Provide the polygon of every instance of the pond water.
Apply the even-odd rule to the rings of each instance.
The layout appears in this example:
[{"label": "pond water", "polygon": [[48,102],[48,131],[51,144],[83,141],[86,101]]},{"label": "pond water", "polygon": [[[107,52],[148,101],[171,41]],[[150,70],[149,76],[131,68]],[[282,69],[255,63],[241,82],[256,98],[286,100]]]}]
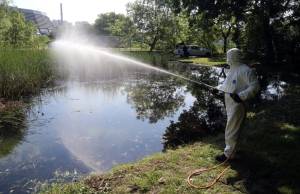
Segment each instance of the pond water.
[{"label": "pond water", "polygon": [[39,183],[48,182],[59,179],[70,180],[93,171],[103,172],[118,164],[132,162],[152,153],[163,151],[162,136],[166,128],[170,124],[170,120],[176,120],[183,109],[190,107],[195,99],[187,89],[185,85],[171,77],[151,72],[129,72],[127,76],[116,79],[91,82],[70,81],[59,87],[46,90],[38,97],[34,98],[30,109],[27,113],[27,124],[24,136],[12,149],[7,155],[1,156],[0,161],[0,191],[5,193],[12,192],[18,193],[25,192],[33,192]]},{"label": "pond water", "polygon": [[[128,71],[125,75],[104,78],[96,81],[71,81],[62,83],[56,88],[47,89],[32,100],[31,106],[26,113],[26,128],[23,134],[14,138],[1,140],[4,146],[0,147],[0,188],[0,192],[9,193],[28,193],[35,192],[41,184],[62,181],[73,181],[91,172],[104,172],[116,165],[135,161],[153,153],[161,151],[165,148],[189,141],[195,134],[201,136],[206,131],[213,131],[223,129],[225,120],[222,99],[215,98],[209,91],[194,84],[164,74],[138,69]],[[212,85],[216,85],[223,80],[218,77],[221,69],[215,68],[193,68],[186,66],[171,65],[167,67],[174,72],[191,75],[193,79],[198,79]],[[179,132],[175,130],[177,121],[183,120],[187,116],[190,120],[189,124],[194,129],[202,129],[204,130]],[[268,90],[273,96],[276,91],[272,84],[266,86],[263,95],[268,98]],[[283,95],[285,84],[280,82],[280,95]]]}]

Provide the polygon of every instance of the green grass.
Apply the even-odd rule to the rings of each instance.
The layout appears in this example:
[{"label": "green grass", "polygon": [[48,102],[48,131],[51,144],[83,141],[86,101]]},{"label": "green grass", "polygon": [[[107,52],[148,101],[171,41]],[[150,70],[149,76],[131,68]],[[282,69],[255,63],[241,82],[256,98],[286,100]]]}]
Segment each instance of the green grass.
[{"label": "green grass", "polygon": [[[221,150],[214,146],[202,143],[196,143],[196,144],[177,149],[178,150],[171,150],[166,153],[159,153],[144,159],[136,163],[119,166],[115,168],[109,173],[100,176],[98,175],[92,175],[80,183],[86,190],[86,193],[98,191],[98,192],[121,193],[127,193],[135,191],[138,193],[156,192],[163,193],[197,193],[198,191],[189,187],[188,186],[185,179],[188,173],[199,167],[199,163],[205,166],[215,164],[213,157],[215,155],[221,153]],[[61,185],[57,184],[49,187],[48,190],[42,193],[59,193],[60,189],[65,190],[76,185],[72,184]],[[229,193],[234,193],[234,190],[226,185],[222,184],[218,184],[218,186],[212,189],[208,193],[222,191],[226,191]],[[210,180],[212,175],[216,175],[217,171],[211,173],[201,177],[201,181],[204,182]],[[235,174],[231,169],[227,175]]]},{"label": "green grass", "polygon": [[140,51],[120,51],[119,53],[121,54],[137,60],[143,62],[147,63],[151,65],[158,66],[162,66],[166,65],[171,58],[171,54],[159,52]]},{"label": "green grass", "polygon": [[52,63],[51,57],[49,55],[47,50],[31,49],[0,49],[0,97],[8,99],[19,99],[24,96],[28,96],[38,92],[40,88],[46,85],[52,81],[54,76],[54,69]]},{"label": "green grass", "polygon": [[191,58],[186,58],[178,60],[180,61],[180,62],[196,64],[203,65],[212,66],[225,64],[226,62],[226,61],[224,57],[213,57],[209,58],[205,57],[189,57]]},{"label": "green grass", "polygon": [[149,52],[149,48],[141,48],[137,47],[133,47],[131,48],[112,48],[112,50],[118,52],[118,51],[125,52],[138,52],[136,51],[145,52]]},{"label": "green grass", "polygon": [[[214,157],[222,152],[224,141],[224,134],[207,137],[200,142],[184,146],[174,150],[169,150],[165,153],[161,153],[155,154],[135,163],[118,166],[107,173],[90,176],[78,183],[58,184],[48,186],[42,193],[93,193],[97,192],[114,193],[300,193],[300,123],[299,119],[300,111],[300,103],[299,99],[300,91],[300,86],[295,86],[290,88],[287,92],[286,96],[277,101],[261,104],[253,110],[248,113],[247,120],[242,132],[237,154],[238,159],[231,163],[230,169],[213,188],[206,190],[201,190],[190,188],[187,184],[186,179],[190,171],[198,168],[212,166],[216,164]],[[217,175],[219,170],[194,178],[195,183],[204,184]]]}]

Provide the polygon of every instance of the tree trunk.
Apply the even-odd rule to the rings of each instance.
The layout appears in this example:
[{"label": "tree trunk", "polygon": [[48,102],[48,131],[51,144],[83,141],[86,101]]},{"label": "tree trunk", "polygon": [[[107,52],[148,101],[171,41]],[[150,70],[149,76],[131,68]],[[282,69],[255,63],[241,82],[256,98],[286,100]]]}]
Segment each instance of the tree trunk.
[{"label": "tree trunk", "polygon": [[158,39],[157,36],[155,36],[151,44],[150,45],[150,51],[151,53],[154,49],[156,45]]},{"label": "tree trunk", "polygon": [[241,48],[241,44],[240,37],[241,34],[240,27],[238,24],[234,31],[232,38],[233,42],[235,43],[237,48]]},{"label": "tree trunk", "polygon": [[227,32],[222,31],[222,35],[224,43],[223,48],[223,52],[226,53],[227,51],[227,41],[229,36],[231,32],[231,27],[229,27],[229,30],[228,28]]},{"label": "tree trunk", "polygon": [[228,37],[227,36],[223,36],[224,45],[223,46],[223,52],[226,53],[227,51],[227,39]]},{"label": "tree trunk", "polygon": [[274,45],[273,44],[272,28],[269,23],[270,22],[270,18],[266,16],[265,15],[264,24],[263,22],[264,28],[264,42],[266,50],[266,56],[265,60],[269,63],[274,63],[275,61]]},{"label": "tree trunk", "polygon": [[270,64],[273,64],[275,61],[275,55],[274,51],[272,27],[270,24],[270,14],[272,6],[272,1],[265,1],[262,5],[263,11],[262,9],[263,25],[263,32],[265,52],[265,57],[264,61]]}]

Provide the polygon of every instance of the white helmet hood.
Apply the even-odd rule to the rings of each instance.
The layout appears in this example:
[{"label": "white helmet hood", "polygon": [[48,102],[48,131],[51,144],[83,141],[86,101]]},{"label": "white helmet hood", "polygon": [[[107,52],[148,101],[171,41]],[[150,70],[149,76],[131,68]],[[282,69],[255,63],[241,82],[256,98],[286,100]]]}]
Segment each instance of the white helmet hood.
[{"label": "white helmet hood", "polygon": [[233,49],[228,50],[227,55],[227,63],[231,66],[235,66],[240,65],[242,61],[241,62],[242,57],[242,53],[239,49],[235,48],[231,48]]}]

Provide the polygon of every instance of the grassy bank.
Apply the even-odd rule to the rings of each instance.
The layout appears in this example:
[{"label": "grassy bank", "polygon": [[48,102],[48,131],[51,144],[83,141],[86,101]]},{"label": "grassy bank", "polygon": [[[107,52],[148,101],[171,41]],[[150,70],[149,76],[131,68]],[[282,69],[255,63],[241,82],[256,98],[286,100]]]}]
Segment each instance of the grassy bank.
[{"label": "grassy bank", "polygon": [[53,80],[54,72],[53,65],[47,50],[31,49],[0,49],[0,94],[1,98],[10,99],[20,99],[21,97],[30,95],[35,93],[39,91],[41,87],[46,85]]},{"label": "grassy bank", "polygon": [[[247,116],[247,121],[241,135],[241,139],[237,155],[237,159],[231,163],[230,169],[226,174],[213,188],[206,190],[199,190],[190,188],[187,184],[186,180],[188,173],[197,168],[211,166],[216,164],[214,156],[222,152],[224,142],[223,138],[223,134],[203,138],[201,142],[185,146],[175,150],[170,150],[165,153],[156,154],[135,163],[118,166],[113,169],[109,172],[104,174],[91,176],[77,183],[61,184],[56,184],[49,187],[41,193],[93,193],[97,192],[118,193],[300,193],[300,177],[299,173],[300,169],[300,123],[299,119],[300,111],[300,87],[296,85],[295,87],[291,87],[286,91],[286,95],[277,101],[271,101],[262,103],[257,107],[249,112]],[[219,171],[215,171],[193,179],[197,183],[204,183],[213,178]]]},{"label": "grassy bank", "polygon": [[203,65],[212,66],[225,64],[226,62],[225,58],[221,56],[217,57],[213,57],[209,58],[205,57],[192,57],[181,59],[179,59],[179,61],[185,63],[189,63]]}]

